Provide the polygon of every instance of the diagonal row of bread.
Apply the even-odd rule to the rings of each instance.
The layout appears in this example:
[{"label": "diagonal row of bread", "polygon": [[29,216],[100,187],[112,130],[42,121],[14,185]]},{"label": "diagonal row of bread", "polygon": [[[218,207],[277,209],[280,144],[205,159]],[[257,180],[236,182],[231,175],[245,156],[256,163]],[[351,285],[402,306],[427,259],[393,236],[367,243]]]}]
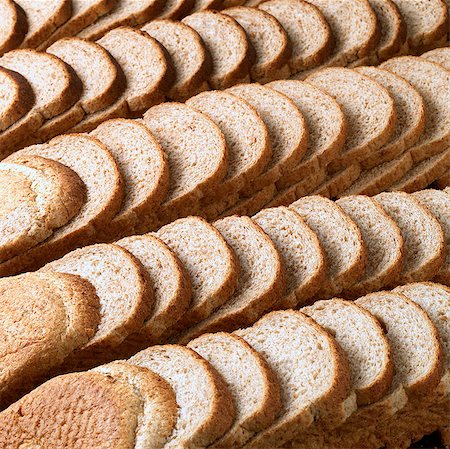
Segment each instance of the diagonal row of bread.
[{"label": "diagonal row of bread", "polygon": [[[438,283],[423,282],[403,285],[392,290],[372,293],[353,301],[338,299],[322,300],[298,310],[275,311],[264,316],[251,326],[230,333],[222,332],[205,334],[188,342],[187,346],[168,344],[148,347],[125,360],[108,363],[90,370],[55,377],[29,393],[0,414],[0,447],[14,448],[43,441],[52,447],[111,447],[128,449],[143,448],[320,448],[339,449],[343,447],[406,449],[413,441],[448,424],[450,359],[450,289]],[[83,287],[85,296],[90,296],[86,286],[67,289],[75,280],[67,275],[47,277],[47,273],[32,273],[15,279],[15,292],[31,295],[38,292],[52,298],[56,307],[57,288],[44,291],[52,283],[67,288],[57,293],[75,298]],[[71,345],[75,328],[89,325],[87,318],[94,313],[74,299],[69,330],[52,328],[55,336],[60,332],[60,347]],[[44,329],[51,328],[53,314],[49,314]],[[12,295],[5,295],[11,305]],[[52,356],[46,353],[43,363]],[[29,330],[30,338],[38,336]]]}]

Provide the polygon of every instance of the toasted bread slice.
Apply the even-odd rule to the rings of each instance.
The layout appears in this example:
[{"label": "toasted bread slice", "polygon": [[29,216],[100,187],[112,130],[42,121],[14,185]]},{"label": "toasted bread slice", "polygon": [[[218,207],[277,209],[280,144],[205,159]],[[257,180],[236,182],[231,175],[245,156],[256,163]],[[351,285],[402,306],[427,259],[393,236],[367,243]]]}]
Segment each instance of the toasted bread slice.
[{"label": "toasted bread slice", "polygon": [[225,381],[233,399],[235,407],[235,419],[232,426],[223,437],[214,443],[212,447],[217,448],[242,446],[255,434],[272,424],[282,409],[279,384],[274,374],[263,357],[242,339],[236,335],[221,332],[214,334],[205,334],[190,342],[188,346],[199,354],[215,368]]},{"label": "toasted bread slice", "polygon": [[110,12],[100,17],[93,23],[82,30],[77,36],[91,40],[96,40],[101,38],[110,31],[118,27],[125,26],[137,26],[146,22],[157,15],[160,7],[164,3],[160,0],[141,0],[143,1],[133,2],[118,1]]},{"label": "toasted bread slice", "polygon": [[277,79],[287,78],[290,72],[287,63],[291,54],[291,44],[285,29],[273,15],[269,14],[262,10],[243,6],[227,9],[222,12],[232,17],[244,28],[255,54],[255,60],[250,70],[250,77],[252,81],[264,83]]},{"label": "toasted bread slice", "polygon": [[439,223],[427,209],[420,204],[413,196],[400,192],[386,192],[376,195],[374,199],[396,223],[400,229],[404,242],[404,259],[402,272],[398,280],[398,284],[431,279],[440,270],[445,260],[445,240],[444,233]]},{"label": "toasted bread slice", "polygon": [[[235,333],[246,341],[265,358],[280,382],[283,412],[273,424],[257,434],[248,442],[246,447],[269,447],[282,444],[290,439],[296,434],[307,429],[330,408],[346,399],[350,391],[350,371],[345,355],[334,339],[322,328],[311,319],[298,311],[289,310],[287,311],[273,312],[265,316],[250,328],[240,330]],[[321,369],[316,368],[319,362]]]},{"label": "toasted bread slice", "polygon": [[191,12],[195,4],[195,0],[166,0],[164,7],[160,10],[156,17],[164,19],[172,19],[176,20],[182,18]]},{"label": "toasted bread slice", "polygon": [[276,301],[274,307],[282,309],[291,308],[304,304],[311,300],[326,278],[326,262],[318,237],[306,224],[298,213],[285,207],[277,207],[263,210],[251,218],[267,233],[273,242],[283,261],[286,272],[286,289],[283,296]]},{"label": "toasted bread slice", "polygon": [[172,345],[150,347],[140,352],[128,360],[129,363],[147,368],[159,375],[169,383],[175,393],[176,399],[179,409],[178,419],[173,432],[164,448],[168,449],[196,447],[207,447],[229,430],[234,420],[234,410],[233,401],[224,381],[210,364],[191,349],[182,346]]},{"label": "toasted bread slice", "polygon": [[340,171],[332,175],[328,174],[324,182],[316,188],[313,192],[314,195],[319,195],[323,196],[327,198],[336,198],[341,196],[342,192],[350,188],[356,180],[360,177],[361,173],[361,168],[359,164],[352,164]]},{"label": "toasted bread slice", "polygon": [[425,58],[441,65],[448,70],[450,70],[450,47],[441,47],[443,48],[438,48],[427,52],[421,55],[422,58]]},{"label": "toasted bread slice", "polygon": [[298,200],[289,207],[300,214],[307,224],[316,234],[319,240],[325,256],[327,265],[327,280],[321,287],[319,294],[325,297],[329,297],[338,294],[344,289],[350,287],[364,275],[366,262],[366,251],[360,230],[356,225],[344,212],[339,206],[330,200],[319,196],[309,196]]},{"label": "toasted bread slice", "polygon": [[3,0],[0,4],[1,30],[0,37],[0,56],[3,54],[20,46],[27,33],[28,27],[27,17],[20,6],[12,0]]},{"label": "toasted bread slice", "polygon": [[269,0],[260,4],[259,8],[274,16],[281,24],[288,34],[292,47],[292,52],[288,62],[291,73],[296,73],[311,67],[317,66],[324,62],[332,52],[334,45],[333,37],[328,23],[323,15],[317,7],[307,2],[300,0]]},{"label": "toasted bread slice", "polygon": [[374,200],[365,196],[359,195],[344,197],[336,202],[357,225],[361,233],[367,252],[367,257],[365,274],[358,282],[345,292],[346,295],[356,297],[366,293],[378,290],[395,283],[402,269],[404,248],[402,235],[399,228],[395,223]]},{"label": "toasted bread slice", "polygon": [[211,56],[212,60],[212,71],[208,79],[209,86],[215,89],[223,89],[244,81],[249,81],[250,68],[253,61],[253,54],[244,29],[239,25],[237,21],[230,16],[213,11],[200,11],[186,17],[181,21],[198,32]]},{"label": "toasted bread slice", "polygon": [[[441,152],[450,146],[450,92],[448,88],[450,84],[450,72],[443,67],[435,63],[422,58],[410,56],[394,58],[382,64],[382,67],[400,76],[410,82],[423,98],[426,111],[426,123],[425,128],[419,139],[410,149],[414,162],[419,162],[425,159]],[[434,83],[429,83],[431,78]]]},{"label": "toasted bread slice", "polygon": [[143,27],[141,29],[162,44],[170,56],[175,72],[175,77],[174,82],[167,94],[167,97],[176,101],[183,101],[192,96],[207,88],[206,81],[210,74],[211,70],[211,63],[210,56],[205,47],[202,40],[197,32],[192,28],[179,21],[167,20],[160,19],[151,21]]}]

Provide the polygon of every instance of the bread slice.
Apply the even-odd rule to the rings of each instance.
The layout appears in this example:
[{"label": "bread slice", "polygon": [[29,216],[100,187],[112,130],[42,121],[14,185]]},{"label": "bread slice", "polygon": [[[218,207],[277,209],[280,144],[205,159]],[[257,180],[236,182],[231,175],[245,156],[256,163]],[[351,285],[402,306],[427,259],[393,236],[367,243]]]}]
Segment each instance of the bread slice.
[{"label": "bread slice", "polygon": [[385,192],[374,197],[375,200],[396,223],[400,229],[404,242],[404,259],[402,271],[397,283],[404,283],[427,280],[433,277],[441,268],[445,260],[445,240],[443,231],[439,223],[428,210],[424,207],[412,196],[402,192]]},{"label": "bread slice", "polygon": [[249,441],[246,448],[279,446],[290,439],[296,434],[308,429],[314,421],[324,415],[329,407],[344,402],[350,391],[350,373],[348,363],[343,352],[332,337],[309,317],[297,311],[290,310],[269,313],[250,328],[240,330],[235,333],[246,341],[265,358],[277,377],[281,388],[281,394],[284,410],[276,421]]},{"label": "bread slice", "polygon": [[78,37],[85,38],[91,40],[96,40],[101,38],[110,31],[118,27],[125,26],[137,26],[146,22],[158,14],[159,9],[164,3],[160,0],[144,0],[136,2],[117,1],[117,3],[109,13],[100,17],[93,23],[86,27],[78,33]]},{"label": "bread slice", "polygon": [[135,445],[136,448],[162,449],[169,439],[175,427],[178,416],[178,406],[176,402],[175,394],[168,382],[150,370],[122,361],[117,361],[99,367],[94,369],[93,372],[98,372],[121,383],[125,383],[131,386],[141,400],[142,406],[137,414],[138,424],[136,428]]},{"label": "bread slice", "polygon": [[422,58],[425,58],[442,66],[448,70],[450,70],[450,47],[441,47],[443,48],[438,48],[427,52],[421,55]]},{"label": "bread slice", "polygon": [[125,191],[125,195],[121,209],[106,229],[101,231],[102,236],[109,238],[131,234],[141,228],[154,217],[155,211],[165,199],[169,188],[169,171],[167,159],[160,144],[150,132],[147,127],[136,121],[124,119],[116,119],[105,122],[90,133],[108,148],[117,164],[121,173]]},{"label": "bread slice", "polygon": [[299,199],[289,207],[299,213],[306,223],[316,234],[319,240],[325,256],[327,265],[327,280],[321,286],[319,294],[323,297],[329,297],[339,294],[342,290],[350,287],[364,275],[366,262],[366,250],[361,233],[356,225],[337,204],[330,200],[319,196],[310,196]]},{"label": "bread slice", "polygon": [[85,196],[85,188],[79,177],[67,167],[57,162],[35,156],[18,158],[12,163],[0,163],[0,190],[3,200],[0,206],[0,258],[2,262],[29,249],[52,235],[56,229],[68,223],[79,211],[84,202]]},{"label": "bread slice", "polygon": [[340,154],[347,135],[347,124],[346,119],[341,108],[333,98],[322,91],[309,84],[291,80],[271,82],[268,86],[289,97],[299,109],[304,116],[309,133],[309,142],[307,150],[301,162],[282,177],[276,185],[279,191],[301,181],[305,176],[315,172],[319,172],[321,168],[325,167]]},{"label": "bread slice", "polygon": [[72,11],[72,4],[71,0],[48,0],[44,2],[37,2],[33,0],[15,0],[25,13],[28,25],[28,29],[25,37],[21,44],[21,48],[36,48],[48,38],[59,26],[63,24],[71,17]]},{"label": "bread slice", "polygon": [[318,71],[308,77],[307,81],[334,97],[341,106],[346,117],[348,125],[347,139],[339,159],[331,163],[330,168],[335,172],[346,167],[349,163],[353,163],[363,159],[369,154],[373,154],[389,141],[395,129],[396,113],[393,98],[385,88],[375,81],[352,70],[344,68],[331,68]]},{"label": "bread slice", "polygon": [[313,191],[312,194],[319,195],[329,198],[335,198],[341,196],[343,192],[350,188],[361,175],[361,169],[360,165],[356,163],[357,164],[352,164],[340,171],[332,175],[328,174],[326,180]]},{"label": "bread slice", "polygon": [[100,17],[110,12],[117,4],[120,0],[71,0],[72,6],[72,12],[71,16],[64,24],[59,26],[46,40],[36,48],[40,50],[44,50],[57,41],[69,37],[77,35],[80,31],[93,23]]},{"label": "bread slice", "polygon": [[366,269],[363,277],[345,292],[346,296],[357,297],[369,292],[379,290],[394,283],[402,271],[404,246],[403,239],[399,228],[395,223],[374,200],[366,196],[358,195],[341,198],[336,202],[357,225],[361,233],[367,253]]},{"label": "bread slice", "polygon": [[175,70],[175,79],[173,84],[167,94],[168,99],[179,101],[183,101],[192,96],[207,88],[206,81],[211,71],[211,63],[210,56],[205,47],[202,40],[197,32],[192,28],[179,21],[161,19],[151,21],[140,29],[145,32],[162,44],[169,54]]},{"label": "bread slice", "polygon": [[22,9],[12,0],[5,0],[1,2],[0,9],[0,16],[2,19],[2,27],[0,37],[0,56],[3,54],[20,46],[27,33],[28,25],[26,16]]},{"label": "bread slice", "polygon": [[204,320],[178,337],[178,341],[184,343],[206,332],[213,332],[221,330],[232,331],[240,327],[252,324],[262,316],[285,292],[285,273],[282,260],[273,243],[260,227],[248,217],[231,216],[214,222],[214,226],[221,234],[236,256],[240,270],[236,288],[232,296],[222,305]]},{"label": "bread slice", "polygon": [[430,49],[434,48],[447,41],[448,37],[449,23],[449,19],[447,6],[443,0],[430,0],[432,1],[421,0],[413,2],[406,0],[393,0],[399,9],[407,25],[407,35],[408,51],[412,54],[418,54]]},{"label": "bread slice", "polygon": [[[450,72],[439,65],[426,59],[410,56],[394,58],[382,64],[382,67],[404,78],[411,83],[423,98],[426,111],[426,121],[425,128],[419,139],[410,149],[414,162],[419,162],[425,159],[441,152],[450,145],[450,126],[449,122],[450,112],[450,100],[448,86],[450,82]],[[429,83],[431,78],[434,83]]]},{"label": "bread slice", "polygon": [[59,366],[70,353],[88,342],[95,332],[99,320],[98,301],[94,288],[87,282],[75,276],[49,273],[29,273],[19,276],[0,279],[0,290],[2,297],[2,308],[1,331],[2,337],[1,352],[1,376],[0,403],[2,408],[18,399],[19,395],[25,393],[35,386],[53,368]]},{"label": "bread slice", "polygon": [[213,444],[213,448],[234,447],[241,447],[255,434],[271,425],[282,410],[279,384],[277,379],[264,358],[247,343],[237,335],[220,332],[215,334],[205,334],[188,343],[188,347],[192,349],[205,359],[215,368],[225,381],[233,399],[235,407],[235,419],[232,426],[225,435]]},{"label": "bread slice", "polygon": [[255,109],[247,101],[225,92],[215,91],[202,93],[189,99],[186,104],[198,110],[206,115],[217,124],[224,134],[229,151],[228,160],[228,172],[219,190],[204,201],[216,201],[231,192],[238,192],[247,187],[246,194],[255,193],[252,184],[265,170],[272,156],[272,148],[267,127]]},{"label": "bread slice", "polygon": [[291,73],[296,73],[311,67],[317,66],[324,62],[332,52],[334,44],[333,37],[328,23],[318,8],[312,4],[301,0],[270,0],[260,4],[259,8],[274,16],[281,24],[288,34],[292,47],[292,54],[288,61],[289,66]]},{"label": "bread slice", "polygon": [[193,324],[205,319],[215,310],[230,299],[237,286],[238,280],[239,265],[234,253],[217,229],[199,217],[187,217],[176,221],[161,228],[156,234],[175,254],[184,266],[192,283],[192,298],[190,308],[184,315],[177,325],[178,330],[182,330]]},{"label": "bread slice", "polygon": [[306,303],[313,298],[326,278],[326,265],[324,255],[318,237],[306,224],[298,213],[285,207],[278,207],[263,210],[251,218],[267,233],[273,242],[283,261],[286,271],[286,289],[283,296],[276,301],[274,307],[282,309],[292,308]]},{"label": "bread slice", "polygon": [[191,12],[196,0],[166,0],[164,7],[161,9],[156,17],[166,19],[171,19],[178,20],[182,18]]},{"label": "bread slice", "polygon": [[[86,187],[86,199],[78,214],[71,222],[56,231],[51,238],[34,247],[30,250],[0,265],[0,272],[2,276],[14,274],[20,270],[38,268],[47,262],[63,255],[69,250],[92,241],[97,232],[110,222],[120,208],[123,196],[123,187],[121,177],[116,163],[104,145],[96,139],[85,135],[69,134],[52,139],[48,144],[38,145],[26,148],[9,157],[8,162],[14,162],[15,158],[25,156],[39,156],[59,162],[73,170],[79,177]],[[80,154],[87,155],[80,159]]]},{"label": "bread slice", "polygon": [[194,3],[193,11],[198,11],[202,10],[211,9],[220,10],[224,8],[230,8],[235,6],[239,6],[245,3],[249,3],[244,0],[195,0],[195,5]]},{"label": "bread slice", "polygon": [[434,278],[435,282],[440,282],[444,284],[450,284],[450,195],[443,191],[429,189],[413,193],[413,197],[421,203],[439,222],[444,232],[446,247],[446,258],[444,263],[440,270]]},{"label": "bread slice", "polygon": [[223,13],[233,17],[244,29],[252,47],[255,53],[255,60],[250,70],[250,77],[252,81],[264,83],[277,79],[287,78],[290,72],[287,63],[291,54],[291,43],[285,29],[274,16],[261,10],[244,6],[239,6],[224,10]]},{"label": "bread slice", "polygon": [[198,32],[211,56],[212,60],[212,71],[208,79],[209,86],[215,89],[223,89],[244,81],[249,81],[250,68],[252,64],[253,54],[244,29],[239,25],[237,21],[230,16],[213,11],[200,11],[186,17],[181,21]]},{"label": "bread slice", "polygon": [[168,449],[173,448],[207,447],[224,434],[232,425],[234,418],[234,410],[233,401],[224,381],[210,364],[191,349],[182,346],[172,345],[150,347],[140,352],[128,360],[129,363],[147,368],[159,375],[169,383],[175,393],[176,399],[179,409],[178,419],[173,432],[164,448]]},{"label": "bread slice", "polygon": [[168,194],[159,214],[162,221],[166,223],[177,218],[182,214],[188,214],[199,210],[201,198],[210,190],[216,191],[217,187],[226,175],[228,151],[224,135],[217,125],[205,115],[184,104],[176,103],[164,103],[148,110],[144,116],[144,124],[157,139],[166,155],[168,160],[170,177]]}]

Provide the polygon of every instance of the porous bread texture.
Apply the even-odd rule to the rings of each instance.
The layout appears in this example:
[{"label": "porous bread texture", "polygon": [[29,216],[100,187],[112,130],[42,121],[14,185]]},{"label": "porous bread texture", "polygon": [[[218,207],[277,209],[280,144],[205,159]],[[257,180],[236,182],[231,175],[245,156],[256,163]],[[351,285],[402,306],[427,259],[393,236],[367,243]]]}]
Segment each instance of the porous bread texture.
[{"label": "porous bread texture", "polygon": [[17,399],[19,395],[27,392],[46,376],[52,368],[58,367],[71,352],[87,343],[94,334],[100,319],[98,308],[99,304],[95,290],[89,283],[76,276],[52,273],[28,273],[20,276],[0,279],[0,289],[2,297],[2,312],[0,324],[1,343],[0,347],[1,373],[0,403],[2,408]]},{"label": "porous bread texture", "polygon": [[176,101],[183,101],[205,89],[207,79],[212,69],[210,57],[198,33],[192,28],[182,22],[164,19],[151,21],[143,27],[141,29],[162,44],[170,56],[174,69],[174,81],[166,95],[170,99]]},{"label": "porous bread texture", "polygon": [[341,108],[333,98],[310,84],[293,80],[271,82],[267,86],[289,97],[303,114],[309,134],[308,146],[305,155],[298,165],[294,167],[281,178],[277,184],[279,190],[286,188],[302,180],[305,176],[326,166],[339,155],[344,144],[347,134],[347,124],[346,119]]},{"label": "porous bread texture", "polygon": [[330,168],[335,172],[351,163],[357,162],[365,158],[367,154],[371,154],[377,151],[388,142],[395,128],[396,113],[393,99],[386,89],[377,82],[350,69],[342,68],[327,68],[316,72],[309,76],[306,81],[323,90],[334,98],[342,108],[348,123],[347,139],[342,150],[341,158],[331,163]]},{"label": "porous bread texture", "polygon": [[404,258],[402,271],[397,281],[399,283],[405,283],[425,280],[429,279],[439,271],[445,260],[445,240],[443,231],[439,223],[427,209],[422,206],[414,197],[402,192],[385,192],[375,196],[374,199],[394,221],[400,229],[404,242]]},{"label": "porous bread texture", "polygon": [[252,217],[252,218],[272,240],[283,261],[286,272],[286,291],[275,303],[273,307],[281,309],[292,308],[306,303],[313,298],[326,278],[326,263],[318,237],[306,224],[298,213],[285,207],[279,207],[265,209]]},{"label": "porous bread texture", "polygon": [[396,74],[405,79],[417,90],[422,97],[424,102],[426,113],[426,121],[425,128],[420,137],[410,149],[414,162],[419,162],[425,159],[441,152],[445,149],[450,146],[450,90],[447,88],[450,84],[450,72],[439,65],[435,63],[422,58],[410,56],[404,56],[391,59],[382,64],[381,67]]},{"label": "porous bread texture", "polygon": [[238,280],[238,263],[232,250],[218,231],[211,225],[199,217],[187,217],[176,221],[161,228],[156,234],[176,255],[184,266],[192,283],[192,298],[190,307],[178,323],[177,327],[181,330],[208,317],[212,312],[226,302],[232,295],[236,288]]},{"label": "porous bread texture", "polygon": [[2,26],[0,34],[0,55],[20,46],[28,30],[28,25],[26,16],[22,9],[12,0],[3,0],[0,4],[0,16],[2,19]]},{"label": "porous bread texture", "polygon": [[67,167],[55,161],[35,156],[15,158],[13,163],[0,162],[0,194],[3,200],[0,204],[0,260],[3,262],[43,241],[52,235],[55,230],[68,223],[79,211],[85,201],[85,186],[77,174]]},{"label": "porous bread texture", "polygon": [[450,47],[441,47],[443,48],[439,48],[432,50],[431,50],[421,55],[422,58],[425,58],[441,65],[448,70],[450,70]]},{"label": "porous bread texture", "polygon": [[348,364],[343,352],[330,335],[310,318],[297,311],[290,310],[269,313],[250,328],[242,329],[235,333],[246,341],[265,358],[277,377],[281,388],[281,395],[284,411],[273,424],[259,433],[247,443],[246,447],[269,447],[273,445],[281,445],[309,427],[326,412],[328,408],[345,400],[350,390],[350,376]]},{"label": "porous bread texture", "polygon": [[169,19],[179,19],[190,13],[195,4],[195,0],[166,0],[164,7],[160,10],[156,17],[160,18]]},{"label": "porous bread texture", "polygon": [[181,346],[171,345],[154,346],[138,353],[128,360],[129,363],[147,368],[159,375],[169,383],[175,393],[176,399],[179,409],[178,418],[173,432],[165,446],[165,449],[177,448],[206,447],[222,436],[231,426],[234,420],[234,408],[233,401],[224,381],[209,363],[191,349]]},{"label": "porous bread texture", "polygon": [[248,79],[251,65],[252,65],[252,51],[243,28],[239,25],[237,21],[230,16],[214,11],[200,11],[186,17],[181,21],[197,31],[204,43],[211,56],[212,62],[212,71],[209,76],[208,81],[211,88],[218,89],[223,89]]},{"label": "porous bread texture", "polygon": [[260,4],[258,8],[274,16],[281,24],[286,31],[290,40],[292,51],[288,62],[291,73],[296,73],[304,70],[308,68],[320,65],[332,52],[334,45],[333,37],[328,23],[319,9],[312,4],[301,0],[269,0]]},{"label": "porous bread texture", "polygon": [[298,213],[304,219],[306,223],[316,234],[320,242],[327,263],[327,281],[320,287],[319,296],[328,297],[339,294],[342,290],[350,287],[364,275],[366,262],[366,249],[360,231],[356,225],[337,204],[326,198],[318,196],[310,196],[299,199],[289,207]]},{"label": "porous bread texture", "polygon": [[263,357],[242,339],[236,335],[220,332],[215,334],[205,334],[189,342],[188,346],[199,354],[212,365],[223,378],[233,399],[235,407],[235,418],[232,427],[211,447],[220,448],[237,446],[241,447],[256,433],[271,425],[282,410],[279,382]]},{"label": "porous bread texture", "polygon": [[291,43],[285,29],[274,16],[262,10],[241,6],[227,9],[221,12],[234,18],[244,29],[248,39],[255,53],[255,60],[250,69],[250,77],[252,81],[264,83],[277,79],[288,77],[290,72],[287,63],[291,54]]},{"label": "porous bread texture", "polygon": [[369,292],[378,290],[395,283],[402,270],[404,257],[404,242],[399,228],[396,224],[374,200],[366,196],[359,195],[344,197],[336,202],[356,224],[360,230],[367,254],[365,273],[359,281],[345,291],[346,296],[357,297]]}]

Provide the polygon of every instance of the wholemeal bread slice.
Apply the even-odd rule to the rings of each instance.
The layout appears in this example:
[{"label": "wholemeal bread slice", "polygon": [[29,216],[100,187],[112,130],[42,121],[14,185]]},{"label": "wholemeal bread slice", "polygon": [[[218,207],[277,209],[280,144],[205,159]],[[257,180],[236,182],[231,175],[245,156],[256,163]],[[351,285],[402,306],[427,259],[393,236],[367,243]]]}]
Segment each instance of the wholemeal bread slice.
[{"label": "wholemeal bread slice", "polygon": [[63,24],[71,17],[72,11],[72,4],[71,0],[48,0],[44,1],[24,0],[15,0],[25,13],[28,25],[28,29],[25,37],[21,44],[21,48],[36,48],[46,40],[59,26]]},{"label": "wholemeal bread slice", "polygon": [[131,2],[123,1],[118,1],[117,3],[109,13],[100,17],[93,23],[82,30],[77,36],[91,40],[95,40],[99,39],[112,30],[118,27],[125,26],[137,26],[148,21],[156,15],[163,4],[162,0],[144,0]]},{"label": "wholemeal bread slice", "polygon": [[[415,162],[419,162],[440,152],[447,148],[450,144],[450,125],[449,121],[450,113],[450,92],[448,88],[450,84],[450,72],[439,65],[426,59],[410,56],[394,58],[382,64],[382,67],[406,79],[419,93],[423,99],[426,111],[426,123],[425,128],[419,139],[410,149],[412,155]],[[433,80],[432,84],[429,80]]]},{"label": "wholemeal bread slice", "polygon": [[366,196],[359,195],[344,197],[336,202],[357,225],[361,233],[367,253],[366,267],[364,276],[355,284],[345,291],[345,295],[356,297],[372,291],[379,290],[394,283],[397,279],[402,269],[403,263],[403,239],[399,228],[395,223],[374,200]]},{"label": "wholemeal bread slice", "polygon": [[[120,209],[123,196],[123,187],[121,177],[116,163],[104,145],[96,139],[85,135],[72,134],[60,136],[51,140],[48,144],[38,145],[26,148],[9,157],[8,162],[14,162],[16,157],[29,156],[39,156],[59,162],[73,170],[79,177],[86,187],[86,199],[78,214],[71,222],[56,231],[53,236],[30,250],[4,263],[0,267],[1,276],[15,274],[20,270],[38,268],[47,262],[63,255],[69,250],[93,240],[99,229],[108,224]],[[80,159],[80,154],[86,155]]]},{"label": "wholemeal bread slice", "polygon": [[240,267],[237,286],[232,296],[207,318],[182,334],[177,340],[184,343],[204,333],[222,330],[231,331],[243,326],[249,325],[259,319],[285,292],[285,272],[281,258],[273,243],[260,227],[248,217],[231,216],[214,222],[214,226],[221,234],[233,251]]},{"label": "wholemeal bread slice", "polygon": [[207,318],[213,311],[229,300],[237,286],[238,280],[239,265],[234,253],[217,229],[199,217],[187,217],[176,221],[161,228],[156,234],[178,257],[185,268],[192,283],[192,298],[190,308],[177,324],[178,330],[184,330],[188,326]]},{"label": "wholemeal bread slice", "polygon": [[209,86],[216,89],[223,89],[242,81],[249,81],[249,74],[253,59],[253,53],[244,30],[235,19],[230,16],[213,11],[200,11],[186,17],[181,21],[198,32],[211,56],[212,62],[212,71],[208,79]]},{"label": "wholemeal bread slice", "polygon": [[413,196],[400,192],[385,192],[374,197],[375,200],[396,223],[400,229],[404,242],[404,258],[402,271],[397,283],[404,283],[431,279],[439,271],[445,260],[445,240],[443,231],[439,223],[427,209],[420,204]]},{"label": "wholemeal bread slice", "polygon": [[334,99],[320,90],[309,84],[292,80],[271,82],[268,86],[288,96],[295,104],[304,116],[309,133],[309,142],[307,150],[299,165],[294,167],[279,180],[277,187],[280,191],[302,180],[304,177],[325,167],[338,156],[345,141],[347,133],[347,122],[342,110]]},{"label": "wholemeal bread slice", "polygon": [[194,3],[193,11],[197,11],[201,10],[210,9],[220,10],[224,8],[230,8],[235,6],[239,6],[245,3],[249,3],[244,0],[195,0],[195,5]]},{"label": "wholemeal bread slice", "polygon": [[153,134],[161,145],[167,157],[170,177],[168,194],[159,214],[162,221],[167,222],[177,218],[182,214],[191,213],[199,210],[201,198],[210,190],[215,191],[226,174],[228,157],[228,151],[224,135],[217,125],[205,115],[184,104],[178,103],[164,103],[148,110],[144,116],[144,124]]},{"label": "wholemeal bread slice", "polygon": [[312,299],[326,278],[326,262],[317,236],[306,224],[298,213],[285,207],[264,209],[252,218],[267,234],[273,242],[283,261],[286,271],[286,289],[283,296],[276,301],[274,307],[282,309],[290,308],[305,304],[308,300]]},{"label": "wholemeal bread slice", "polygon": [[2,297],[1,334],[0,358],[2,367],[1,374],[0,403],[2,408],[36,385],[54,367],[58,367],[71,352],[85,344],[94,334],[99,321],[98,300],[94,288],[87,282],[75,276],[70,275],[46,273],[30,273],[15,277],[0,279],[0,289]]},{"label": "wholemeal bread slice", "polygon": [[299,199],[289,207],[300,214],[307,224],[317,235],[325,255],[327,266],[327,280],[321,287],[319,294],[323,297],[329,297],[337,294],[346,288],[350,287],[364,275],[366,262],[366,250],[360,231],[356,225],[337,204],[326,198],[318,196],[310,196]]},{"label": "wholemeal bread slice", "polygon": [[425,58],[441,65],[448,70],[450,70],[450,47],[446,47],[438,48],[427,52],[421,55],[422,58]]},{"label": "wholemeal bread slice", "polygon": [[186,270],[178,258],[163,241],[152,235],[148,235],[127,237],[115,243],[126,249],[141,262],[148,274],[152,285],[154,296],[154,307],[141,328],[134,334],[129,337],[130,346],[134,349],[139,346],[147,347],[151,344],[156,342],[164,334],[170,333],[170,330],[189,308],[192,294],[191,282]]},{"label": "wholemeal bread slice", "polygon": [[55,161],[35,156],[25,157],[15,159],[13,163],[0,163],[0,190],[3,200],[0,206],[0,236],[0,260],[3,262],[16,255],[27,250],[52,235],[56,229],[68,223],[79,211],[84,202],[85,196],[85,188],[79,177],[69,168]]},{"label": "wholemeal bread slice", "polygon": [[117,361],[99,367],[94,369],[93,372],[100,373],[121,383],[125,383],[131,386],[141,400],[142,405],[137,415],[138,424],[135,431],[135,448],[161,449],[164,448],[172,433],[175,427],[178,415],[178,406],[176,402],[175,394],[169,383],[149,369],[140,367],[123,361]]},{"label": "wholemeal bread slice", "polygon": [[393,0],[403,17],[407,26],[407,38],[408,50],[410,54],[417,54],[436,47],[448,40],[449,19],[447,6],[443,0],[421,0],[412,2],[407,0]]},{"label": "wholemeal bread slice", "polygon": [[28,25],[26,15],[20,6],[12,0],[2,0],[0,3],[1,31],[0,38],[0,55],[16,48],[19,47],[27,33]]},{"label": "wholemeal bread slice", "polygon": [[342,193],[348,189],[357,181],[361,174],[361,169],[360,165],[356,163],[357,164],[352,164],[334,174],[328,174],[324,182],[317,187],[311,194],[320,195],[329,198],[335,198],[341,196]]},{"label": "wholemeal bread slice", "polygon": [[274,16],[262,10],[243,6],[227,9],[221,12],[234,18],[244,29],[255,53],[255,60],[250,70],[250,77],[252,81],[264,83],[277,79],[287,78],[290,72],[287,63],[291,54],[291,43],[285,29]]},{"label": "wholemeal bread slice", "polygon": [[290,439],[296,434],[307,429],[314,421],[325,415],[328,409],[341,403],[346,399],[350,391],[350,375],[348,363],[343,352],[332,337],[309,317],[297,311],[290,310],[270,313],[258,321],[253,327],[239,330],[235,333],[246,341],[265,358],[280,382],[283,412],[274,423],[251,439],[245,447],[266,447],[279,446]]},{"label": "wholemeal bread slice", "polygon": [[333,50],[334,42],[332,34],[328,23],[318,8],[312,4],[301,0],[269,0],[260,4],[259,8],[274,16],[281,24],[288,34],[292,47],[292,53],[288,61],[289,66],[291,73],[297,73],[306,69],[319,65],[326,60]]},{"label": "wholemeal bread slice", "polygon": [[166,0],[164,7],[159,11],[156,17],[166,19],[174,19],[174,20],[182,18],[191,12],[196,0]]},{"label": "wholemeal bread slice", "polygon": [[422,205],[427,208],[432,215],[438,220],[444,232],[446,247],[446,259],[440,270],[434,278],[435,282],[440,282],[444,284],[450,284],[450,195],[443,191],[429,189],[413,193],[413,197],[419,201]]},{"label": "wholemeal bread slice", "polygon": [[236,447],[241,447],[255,434],[272,424],[282,409],[279,384],[274,374],[263,357],[237,335],[220,332],[215,334],[205,334],[190,342],[188,346],[199,354],[211,364],[224,379],[233,399],[235,407],[235,419],[233,425],[223,437],[213,444],[213,448]]},{"label": "wholemeal bread slice", "polygon": [[363,159],[369,154],[373,154],[389,141],[395,129],[396,113],[393,99],[389,92],[377,82],[350,69],[342,68],[330,68],[318,71],[308,77],[307,81],[334,97],[341,106],[346,117],[348,125],[348,132],[346,141],[339,159],[332,162],[329,168],[334,172],[346,167],[349,163],[353,163]]},{"label": "wholemeal bread slice", "polygon": [[197,32],[192,28],[179,21],[161,19],[152,21],[140,28],[162,44],[169,54],[175,70],[175,77],[174,82],[167,94],[167,97],[176,101],[182,101],[200,92],[208,87],[206,81],[211,71],[211,63],[210,56],[205,47],[202,40]]},{"label": "wholemeal bread slice", "polygon": [[133,234],[138,228],[144,228],[145,224],[152,221],[155,211],[164,200],[169,188],[169,171],[167,159],[160,144],[144,125],[136,121],[124,119],[114,119],[104,123],[90,133],[105,145],[111,153],[118,166],[121,173],[125,191],[125,195],[121,209],[105,230],[101,230],[101,235],[107,238]]},{"label": "wholemeal bread slice", "polygon": [[224,381],[210,364],[191,349],[182,346],[172,345],[150,347],[140,352],[128,360],[129,363],[147,368],[159,375],[169,383],[175,393],[176,399],[179,409],[178,419],[173,432],[164,448],[205,448],[223,435],[232,425],[234,418],[234,410],[233,401]]}]

